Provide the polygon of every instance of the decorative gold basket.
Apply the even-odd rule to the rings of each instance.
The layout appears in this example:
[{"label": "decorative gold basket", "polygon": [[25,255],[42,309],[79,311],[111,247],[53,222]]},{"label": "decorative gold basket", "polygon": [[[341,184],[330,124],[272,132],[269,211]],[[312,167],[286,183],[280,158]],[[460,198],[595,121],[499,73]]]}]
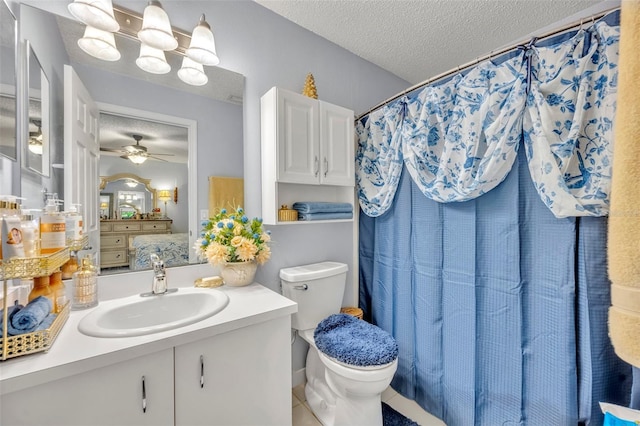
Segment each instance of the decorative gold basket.
[{"label": "decorative gold basket", "polygon": [[69,249],[71,251],[76,252],[81,250],[88,245],[89,239],[88,235],[84,235],[79,239],[67,239],[66,241],[66,245]]},{"label": "decorative gold basket", "polygon": [[18,335],[14,336],[8,336],[6,340],[6,355],[5,352],[5,340],[0,337],[0,350],[3,354],[2,360],[8,359],[20,356],[39,352],[46,351],[50,348],[67,320],[70,312],[70,302],[68,302],[63,309],[57,316],[50,327],[46,329]]},{"label": "decorative gold basket", "polygon": [[48,329],[23,334],[16,336],[7,336],[7,280],[19,278],[29,278],[43,276],[49,276],[69,260],[69,248],[65,248],[51,254],[35,257],[15,258],[0,260],[0,281],[3,281],[3,300],[2,305],[3,325],[0,329],[0,361],[23,355],[48,350],[59,333],[69,316],[70,303],[68,302]]},{"label": "decorative gold basket", "polygon": [[298,219],[298,212],[297,210],[289,209],[287,205],[282,205],[280,209],[278,211],[278,220],[281,221],[297,221]]},{"label": "decorative gold basket", "polygon": [[17,278],[26,278],[50,275],[58,268],[66,262],[69,258],[69,248],[64,248],[50,255],[25,258],[27,257],[0,260],[0,280],[5,280]]},{"label": "decorative gold basket", "polygon": [[353,316],[359,319],[363,319],[363,310],[359,308],[353,307],[345,307],[341,308],[340,312],[343,313]]}]

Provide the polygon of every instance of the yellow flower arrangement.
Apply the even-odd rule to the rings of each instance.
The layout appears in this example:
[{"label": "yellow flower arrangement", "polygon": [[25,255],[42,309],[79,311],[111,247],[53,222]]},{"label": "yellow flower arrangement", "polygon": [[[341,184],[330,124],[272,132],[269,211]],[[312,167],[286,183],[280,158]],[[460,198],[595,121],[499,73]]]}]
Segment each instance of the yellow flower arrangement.
[{"label": "yellow flower arrangement", "polygon": [[223,209],[213,217],[202,223],[203,228],[200,238],[196,241],[195,250],[200,258],[206,258],[211,265],[218,265],[231,262],[246,262],[255,260],[259,264],[264,264],[270,259],[271,253],[268,244],[271,240],[269,231],[263,231],[262,219],[256,218],[249,220],[242,207],[238,207],[234,213]]}]

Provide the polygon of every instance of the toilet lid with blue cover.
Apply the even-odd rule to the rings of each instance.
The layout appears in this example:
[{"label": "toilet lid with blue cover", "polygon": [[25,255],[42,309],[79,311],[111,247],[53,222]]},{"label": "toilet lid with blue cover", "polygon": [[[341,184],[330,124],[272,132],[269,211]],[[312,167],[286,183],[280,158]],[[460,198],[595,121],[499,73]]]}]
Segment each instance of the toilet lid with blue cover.
[{"label": "toilet lid with blue cover", "polygon": [[384,365],[394,361],[398,355],[398,347],[394,338],[387,332],[376,326],[346,314],[334,314],[326,318],[319,323],[314,332],[314,340],[317,348],[326,355],[346,364],[360,367]]}]

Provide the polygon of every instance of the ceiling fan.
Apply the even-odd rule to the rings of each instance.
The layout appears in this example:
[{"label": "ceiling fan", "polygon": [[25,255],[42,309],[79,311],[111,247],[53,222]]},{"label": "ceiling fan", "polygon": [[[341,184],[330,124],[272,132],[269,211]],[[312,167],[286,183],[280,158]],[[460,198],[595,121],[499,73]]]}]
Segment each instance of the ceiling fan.
[{"label": "ceiling fan", "polygon": [[131,134],[132,138],[136,141],[135,145],[128,145],[124,146],[120,149],[100,148],[100,151],[121,153],[121,158],[129,160],[136,164],[141,164],[149,158],[152,158],[161,161],[168,161],[164,159],[156,156],[173,156],[173,154],[149,153],[146,146],[140,145],[140,142],[143,138],[143,136],[138,134]]}]

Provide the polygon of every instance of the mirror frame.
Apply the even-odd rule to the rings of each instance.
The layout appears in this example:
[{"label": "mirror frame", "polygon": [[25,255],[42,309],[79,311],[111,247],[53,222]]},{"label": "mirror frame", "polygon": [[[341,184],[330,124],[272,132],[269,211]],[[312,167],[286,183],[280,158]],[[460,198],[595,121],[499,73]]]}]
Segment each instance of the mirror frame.
[{"label": "mirror frame", "polygon": [[120,180],[134,180],[144,185],[145,187],[151,194],[153,209],[157,208],[157,190],[150,186],[151,180],[142,178],[135,174],[129,173],[119,173],[114,175],[106,176],[100,176],[100,182],[99,189],[101,194],[108,194],[102,192],[108,183],[113,182]]},{"label": "mirror frame", "polygon": [[[27,103],[26,107],[27,127],[25,136],[24,150],[23,154],[24,158],[23,164],[27,169],[44,177],[50,177],[50,110],[49,105],[50,95],[49,91],[50,87],[48,78],[42,67],[38,56],[29,40],[26,40],[26,81]],[[30,156],[28,139],[29,137],[29,127],[31,123],[31,118],[29,114],[30,104],[33,101],[40,101],[40,115],[43,149],[40,164],[31,164],[29,160]],[[38,85],[40,87],[39,100],[32,91],[32,86],[36,83],[31,81],[32,73],[34,68],[39,71],[40,80]]]},{"label": "mirror frame", "polygon": [[[13,98],[13,107],[14,111],[13,120],[13,148],[9,147],[6,152],[0,149],[0,156],[14,161],[18,161],[18,85],[19,63],[18,24],[18,20],[5,0],[0,0],[0,8],[2,8],[2,15],[6,14],[7,18],[12,20],[13,38],[13,87],[11,90],[11,85],[0,83],[0,93],[2,97]],[[8,29],[3,27],[2,30]],[[13,93],[9,93],[12,89]],[[8,151],[11,148],[11,152]]]}]

